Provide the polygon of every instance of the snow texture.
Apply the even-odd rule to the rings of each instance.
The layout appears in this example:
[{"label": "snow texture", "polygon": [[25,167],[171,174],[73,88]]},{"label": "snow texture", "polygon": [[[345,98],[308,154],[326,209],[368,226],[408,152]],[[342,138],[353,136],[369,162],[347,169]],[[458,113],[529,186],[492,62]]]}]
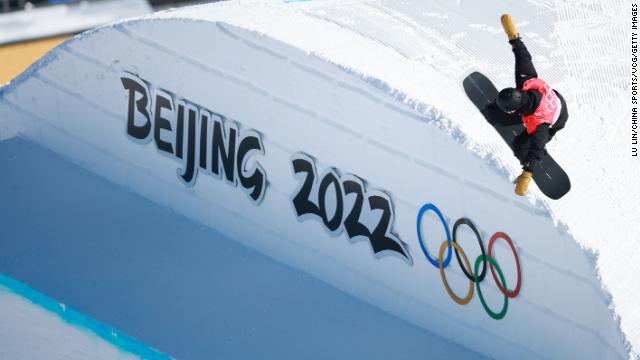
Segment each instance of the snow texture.
[{"label": "snow texture", "polygon": [[[50,53],[0,92],[0,136],[7,137],[16,131],[110,180],[387,311],[485,355],[497,358],[636,358],[640,342],[640,314],[636,306],[640,286],[631,270],[640,258],[638,241],[630,224],[639,218],[634,209],[640,198],[633,181],[640,174],[627,149],[628,129],[622,119],[630,117],[625,95],[630,85],[624,73],[626,25],[617,14],[625,13],[626,2],[597,0],[514,2],[506,7],[503,2],[459,2],[331,1],[298,2],[234,1],[164,12],[115,24],[82,34]],[[513,198],[511,181],[519,170],[508,148],[466,99],[459,83],[471,69],[481,69],[499,86],[512,85],[512,55],[498,22],[501,12],[511,12],[534,57],[539,73],[567,98],[571,120],[548,149],[571,176],[574,189],[560,201],[550,202],[534,188],[526,199]],[[261,132],[266,154],[260,160],[268,175],[267,195],[258,207],[244,193],[223,182],[201,175],[193,187],[186,189],[176,176],[175,161],[160,154],[151,143],[143,146],[128,139],[125,134],[127,95],[119,80],[123,73],[143,79],[153,92],[161,90],[232,119],[241,127]],[[436,203],[450,224],[462,216],[474,220],[484,240],[498,230],[514,238],[523,270],[522,294],[510,302],[509,313],[502,322],[489,319],[478,304],[477,294],[469,306],[459,307],[443,291],[438,271],[425,260],[417,240],[415,218],[423,203]],[[315,158],[319,174],[332,167],[340,174],[350,173],[366,180],[369,189],[384,189],[395,202],[395,233],[408,244],[412,263],[393,257],[374,257],[367,241],[349,242],[343,233],[333,240],[318,221],[296,221],[290,201],[300,183],[291,173],[290,158],[301,151]],[[506,247],[498,247],[496,256],[511,287],[516,269]],[[459,240],[471,260],[480,253],[470,233]],[[455,289],[464,289],[465,277],[454,269],[448,275]],[[497,307],[501,298],[496,290],[486,290],[489,303]],[[433,240],[426,245],[433,254],[440,241]],[[427,229],[437,229],[435,219],[426,219]]]}]

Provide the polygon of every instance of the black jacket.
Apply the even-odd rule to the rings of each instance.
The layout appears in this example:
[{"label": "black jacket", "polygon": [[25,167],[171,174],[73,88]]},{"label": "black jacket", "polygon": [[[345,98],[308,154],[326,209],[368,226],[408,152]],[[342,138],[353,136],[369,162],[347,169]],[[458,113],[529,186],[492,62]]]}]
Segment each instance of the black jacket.
[{"label": "black jacket", "polygon": [[[562,107],[560,115],[553,127],[546,123],[539,125],[533,134],[529,134],[524,130],[514,141],[514,151],[523,166],[524,170],[533,172],[536,164],[544,155],[545,151],[545,145],[552,139],[556,132],[564,127],[568,118],[568,112],[566,102],[562,96],[558,91],[554,90],[560,100]],[[510,41],[516,59],[515,72],[515,80],[517,89],[522,89],[525,81],[539,77],[532,62],[532,58],[526,47],[520,38]],[[541,95],[537,90],[529,90],[523,94],[523,107],[519,113],[526,115],[534,113],[540,103]]]}]

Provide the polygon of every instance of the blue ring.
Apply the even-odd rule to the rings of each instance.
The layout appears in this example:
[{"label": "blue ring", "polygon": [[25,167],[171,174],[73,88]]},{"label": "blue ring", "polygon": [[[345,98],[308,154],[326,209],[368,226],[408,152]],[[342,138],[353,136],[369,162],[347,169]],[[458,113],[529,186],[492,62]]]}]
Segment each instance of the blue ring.
[{"label": "blue ring", "polygon": [[451,244],[452,238],[447,223],[439,209],[433,204],[429,203],[423,205],[418,214],[417,221],[417,229],[418,239],[422,250],[428,261],[435,267],[439,269],[439,263],[438,259],[435,259],[430,256],[424,243],[422,238],[421,231],[421,220],[424,213],[428,210],[432,210],[439,218],[442,223],[446,233],[448,246],[446,259],[443,261],[442,265],[443,269],[447,267],[451,259],[452,252],[452,248]]}]

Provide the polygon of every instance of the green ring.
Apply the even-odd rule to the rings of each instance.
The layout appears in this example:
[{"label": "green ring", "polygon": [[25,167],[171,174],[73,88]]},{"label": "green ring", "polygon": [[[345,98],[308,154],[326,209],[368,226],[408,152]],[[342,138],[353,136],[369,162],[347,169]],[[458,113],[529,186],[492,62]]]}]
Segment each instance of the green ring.
[{"label": "green ring", "polygon": [[[502,310],[498,313],[493,312],[486,303],[481,291],[479,282],[476,281],[476,289],[482,305],[485,310],[490,317],[496,320],[500,320],[506,315],[508,307],[508,297],[504,295],[504,304]],[[500,268],[496,261],[492,257],[486,256],[487,261],[493,265],[497,271],[504,288],[507,286],[506,281]],[[474,275],[477,280],[478,278],[478,272],[480,264],[483,260],[483,255],[479,255],[475,262],[474,271]]]}]

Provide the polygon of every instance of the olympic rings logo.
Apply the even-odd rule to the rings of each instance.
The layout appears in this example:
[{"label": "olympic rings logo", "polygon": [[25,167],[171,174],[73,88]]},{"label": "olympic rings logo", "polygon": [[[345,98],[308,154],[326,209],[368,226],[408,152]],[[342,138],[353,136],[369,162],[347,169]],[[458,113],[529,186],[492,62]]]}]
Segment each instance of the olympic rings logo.
[{"label": "olympic rings logo", "polygon": [[[427,203],[420,209],[417,219],[417,231],[419,243],[424,254],[430,263],[439,269],[442,281],[446,291],[455,302],[461,305],[466,305],[471,301],[474,291],[474,285],[484,309],[491,318],[498,320],[503,319],[507,312],[509,298],[515,298],[519,293],[521,286],[521,272],[519,258],[512,240],[504,232],[497,232],[490,237],[487,253],[485,251],[484,244],[476,227],[471,220],[462,217],[456,221],[451,232],[440,210],[433,204]],[[433,211],[438,217],[443,226],[447,239],[440,245],[438,258],[433,258],[429,253],[425,245],[422,235],[421,226],[422,218],[427,211]],[[517,281],[515,289],[508,290],[505,278],[500,267],[492,256],[493,247],[497,239],[504,239],[511,249],[515,259],[517,270]],[[464,274],[469,280],[469,286],[466,296],[462,298],[455,294],[450,287],[445,275],[444,269],[449,265],[452,253],[452,248],[455,253],[456,259]],[[489,308],[482,294],[480,284],[484,279],[487,272],[487,262],[493,278],[499,290],[505,296],[502,308],[499,312],[495,312]],[[473,271],[467,257],[457,241],[456,234],[461,225],[469,227],[475,235],[482,253],[475,260]],[[443,261],[444,250],[447,250],[447,256]],[[482,272],[478,269],[482,262]]]}]

